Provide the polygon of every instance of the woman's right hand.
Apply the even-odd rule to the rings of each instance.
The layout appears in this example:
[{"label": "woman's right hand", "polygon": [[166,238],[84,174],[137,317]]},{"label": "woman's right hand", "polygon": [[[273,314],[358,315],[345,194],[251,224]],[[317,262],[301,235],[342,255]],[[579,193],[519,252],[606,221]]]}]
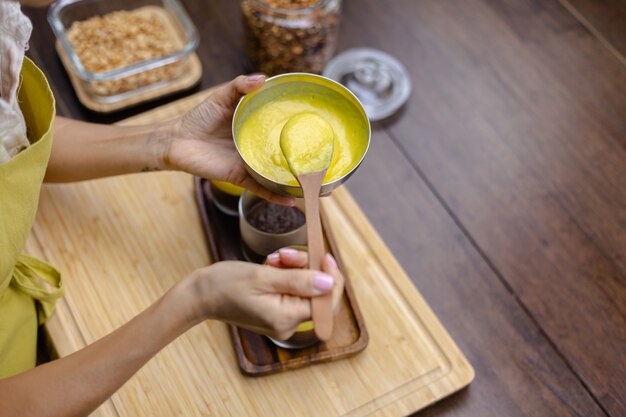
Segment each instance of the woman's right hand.
[{"label": "woman's right hand", "polygon": [[[292,248],[283,248],[267,257],[267,264],[279,268],[306,268],[308,264],[308,253]],[[322,271],[333,276],[335,283],[333,290],[332,299],[333,313],[336,315],[339,311],[344,288],[344,279],[343,275],[339,269],[336,260],[330,253],[326,253],[322,261],[321,266]]]},{"label": "woman's right hand", "polygon": [[197,270],[188,277],[194,283],[188,287],[195,294],[189,314],[193,316],[192,320],[199,321],[206,319],[214,319],[224,321],[281,340],[287,339],[293,334],[300,323],[311,318],[311,298],[330,292],[339,286],[343,289],[343,278],[336,279],[336,264],[332,258],[326,257],[322,267],[329,273],[304,269],[288,269],[268,265],[258,265],[244,262],[232,261],[218,262],[208,267]]}]

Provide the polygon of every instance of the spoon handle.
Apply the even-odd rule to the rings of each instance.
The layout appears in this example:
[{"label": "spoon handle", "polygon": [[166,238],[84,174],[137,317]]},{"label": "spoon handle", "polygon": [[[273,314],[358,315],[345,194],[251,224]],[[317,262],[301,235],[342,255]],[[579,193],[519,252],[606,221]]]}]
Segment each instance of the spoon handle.
[{"label": "spoon handle", "polygon": [[[309,268],[315,270],[320,270],[322,259],[324,255],[324,246],[321,222],[319,209],[320,197],[319,197],[321,186],[326,170],[323,171],[302,175],[298,179],[302,187],[304,196],[307,231],[309,262]],[[332,294],[328,293],[324,295],[312,298],[312,316],[316,336],[323,341],[329,340],[332,335],[333,327],[332,302]]]}]

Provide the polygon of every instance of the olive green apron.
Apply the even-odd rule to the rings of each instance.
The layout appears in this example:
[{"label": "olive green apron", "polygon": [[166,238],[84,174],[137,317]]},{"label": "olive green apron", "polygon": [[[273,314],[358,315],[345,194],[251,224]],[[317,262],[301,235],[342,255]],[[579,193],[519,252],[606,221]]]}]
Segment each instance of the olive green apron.
[{"label": "olive green apron", "polygon": [[55,300],[63,294],[63,281],[59,272],[46,263],[31,257],[21,254],[36,214],[41,186],[50,154],[55,113],[54,98],[44,75],[29,59],[25,58],[21,74],[22,80],[18,95],[19,103],[25,119],[31,145],[7,162],[0,165],[0,378],[12,375],[33,368],[36,362],[37,329],[53,312]]}]

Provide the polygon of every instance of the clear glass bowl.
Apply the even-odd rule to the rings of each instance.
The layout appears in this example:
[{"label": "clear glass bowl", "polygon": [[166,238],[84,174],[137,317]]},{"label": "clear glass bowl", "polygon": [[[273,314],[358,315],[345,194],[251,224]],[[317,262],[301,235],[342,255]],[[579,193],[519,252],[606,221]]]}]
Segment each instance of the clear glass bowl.
[{"label": "clear glass bowl", "polygon": [[[190,56],[198,45],[198,34],[189,17],[178,0],[135,0],[131,3],[127,0],[59,0],[49,7],[48,20],[58,41],[57,46],[68,60],[72,70],[80,79],[87,93],[97,101],[112,103],[167,85],[185,74]],[[88,70],[70,41],[68,32],[75,21],[84,21],[94,16],[100,16],[117,11],[134,11],[138,9],[147,10],[163,19],[165,24],[176,44],[176,49],[169,54],[138,61],[125,66],[99,72]]]}]

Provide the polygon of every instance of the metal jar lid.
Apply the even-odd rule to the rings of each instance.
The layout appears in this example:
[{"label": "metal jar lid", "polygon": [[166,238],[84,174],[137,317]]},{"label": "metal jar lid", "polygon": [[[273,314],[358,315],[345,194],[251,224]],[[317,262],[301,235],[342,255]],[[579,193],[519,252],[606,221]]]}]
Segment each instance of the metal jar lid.
[{"label": "metal jar lid", "polygon": [[370,120],[375,121],[383,119],[392,115],[407,101],[411,91],[411,83],[408,73],[403,65],[395,58],[381,51],[368,48],[354,48],[346,51],[333,58],[326,66],[323,75],[343,84],[356,95],[362,104]]}]

